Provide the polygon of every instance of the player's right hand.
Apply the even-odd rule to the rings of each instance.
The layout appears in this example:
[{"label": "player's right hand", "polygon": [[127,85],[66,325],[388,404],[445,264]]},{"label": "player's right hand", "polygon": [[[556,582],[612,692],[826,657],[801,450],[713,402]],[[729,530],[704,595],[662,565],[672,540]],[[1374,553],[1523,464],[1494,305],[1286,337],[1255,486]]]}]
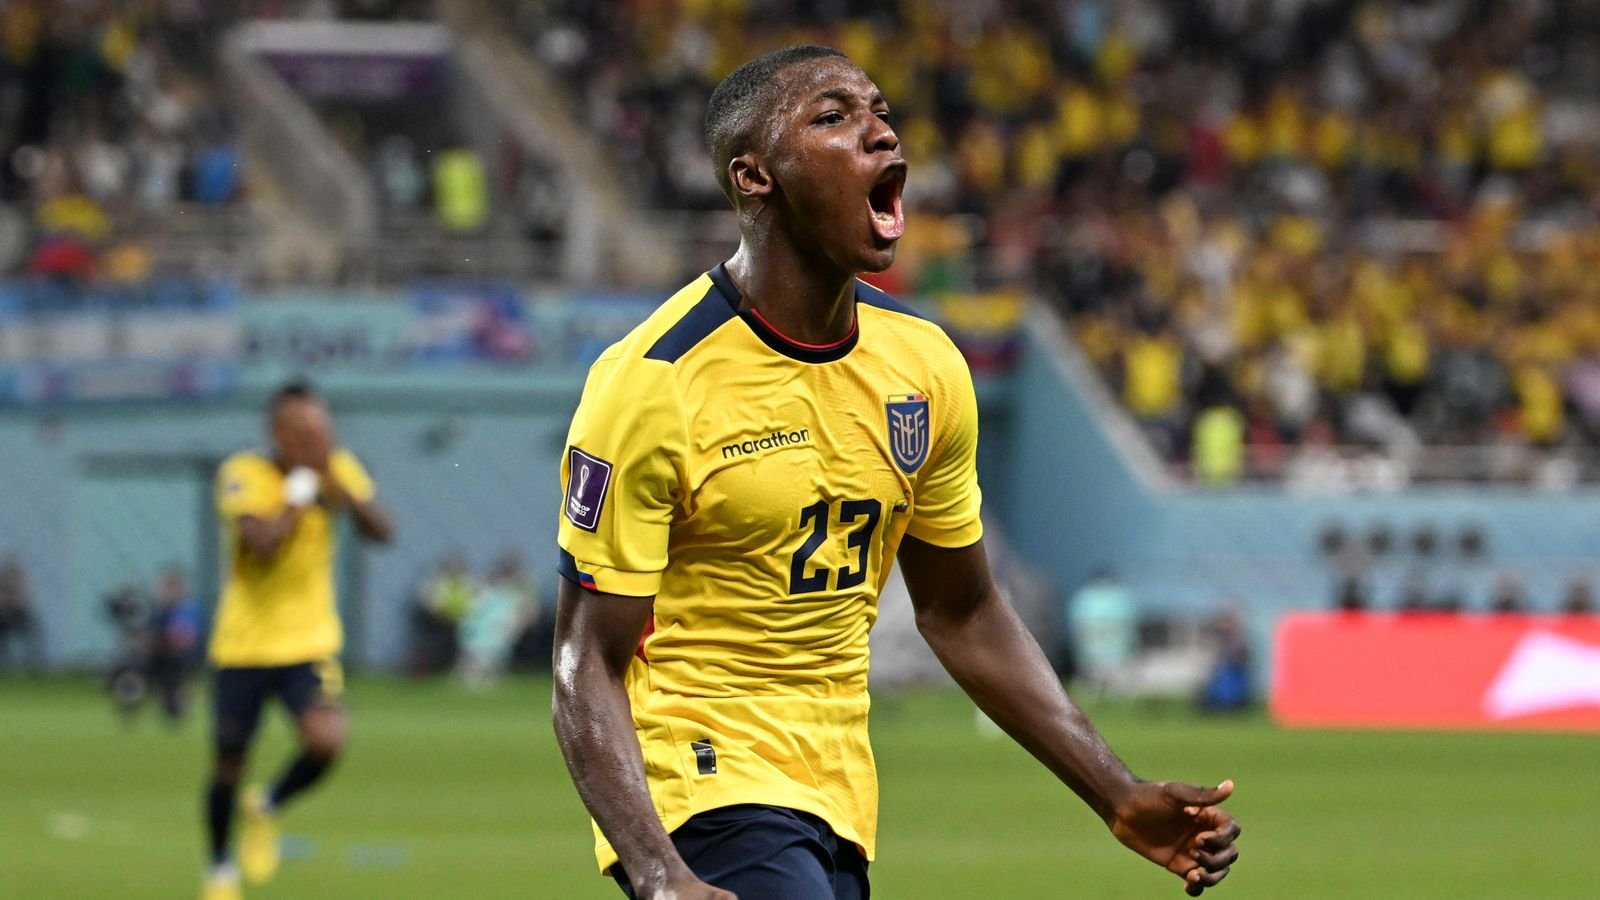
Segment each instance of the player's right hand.
[{"label": "player's right hand", "polygon": [[1119,803],[1109,824],[1113,833],[1125,846],[1183,878],[1187,895],[1198,896],[1225,878],[1239,855],[1235,842],[1242,830],[1232,816],[1218,805],[1232,794],[1234,783],[1230,780],[1212,788],[1173,782],[1138,782]]},{"label": "player's right hand", "polygon": [[691,876],[681,881],[669,882],[656,892],[641,895],[642,900],[739,900],[734,893],[714,887]]}]

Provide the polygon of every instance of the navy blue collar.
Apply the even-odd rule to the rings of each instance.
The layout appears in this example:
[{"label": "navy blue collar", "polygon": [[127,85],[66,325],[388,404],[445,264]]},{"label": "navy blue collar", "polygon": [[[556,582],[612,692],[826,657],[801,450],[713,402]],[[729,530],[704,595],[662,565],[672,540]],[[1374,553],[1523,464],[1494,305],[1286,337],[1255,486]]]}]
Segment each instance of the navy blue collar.
[{"label": "navy blue collar", "polygon": [[[841,359],[849,353],[858,342],[860,330],[859,317],[853,325],[850,334],[840,341],[829,345],[811,345],[792,340],[776,330],[755,310],[741,310],[742,295],[731,279],[724,263],[717,266],[708,273],[717,289],[729,305],[763,343],[778,353],[801,362],[824,363]],[[860,285],[857,281],[857,299],[859,302]]]}]

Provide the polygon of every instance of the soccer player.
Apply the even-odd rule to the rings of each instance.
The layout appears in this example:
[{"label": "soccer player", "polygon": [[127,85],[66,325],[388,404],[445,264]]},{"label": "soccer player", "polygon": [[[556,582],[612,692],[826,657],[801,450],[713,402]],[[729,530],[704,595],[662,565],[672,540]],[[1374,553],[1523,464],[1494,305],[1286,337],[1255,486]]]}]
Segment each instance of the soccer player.
[{"label": "soccer player", "polygon": [[240,896],[239,877],[230,857],[230,839],[238,788],[265,701],[278,698],[294,718],[300,750],[269,790],[252,789],[245,798],[239,863],[246,881],[258,883],[271,879],[279,863],[278,816],[285,804],[318,781],[334,762],[344,744],[348,721],[341,705],[342,674],[337,658],[343,641],[335,600],[336,516],[347,509],[362,537],[385,543],[392,537],[389,515],[377,501],[373,482],[354,454],[337,446],[329,411],[307,385],[293,382],[274,393],[267,408],[271,455],[247,450],[229,457],[218,470],[215,493],[230,567],[208,653],[214,669],[215,733],[214,767],[205,802],[211,854],[202,900],[234,900]]},{"label": "soccer player", "polygon": [[151,685],[159,695],[162,707],[170,722],[177,724],[183,717],[188,707],[189,685],[194,667],[194,651],[198,644],[200,625],[200,612],[182,569],[171,565],[161,573],[156,586],[156,603],[147,626],[149,651],[146,666]]},{"label": "soccer player", "polygon": [[734,257],[681,290],[591,367],[564,459],[553,719],[569,770],[596,826],[598,862],[630,897],[679,900],[865,898],[875,841],[877,785],[867,729],[868,634],[890,564],[899,558],[924,638],[976,704],[1084,800],[1123,844],[1180,877],[1192,896],[1224,879],[1236,857],[1236,821],[1218,806],[1232,791],[1133,777],[1071,700],[989,574],[982,539],[975,460],[977,415],[972,381],[960,354],[942,331],[855,276],[888,268],[904,228],[901,197],[907,171],[884,97],[857,66],[833,49],[798,45],[763,56],[737,69],[712,93],[704,126],[720,181],[738,213],[742,242]]}]

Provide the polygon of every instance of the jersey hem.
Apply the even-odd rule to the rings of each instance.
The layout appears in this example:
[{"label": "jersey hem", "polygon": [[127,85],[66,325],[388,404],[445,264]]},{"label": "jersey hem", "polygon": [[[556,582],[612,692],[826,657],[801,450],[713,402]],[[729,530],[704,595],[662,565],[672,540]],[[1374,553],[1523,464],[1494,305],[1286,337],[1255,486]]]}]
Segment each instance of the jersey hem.
[{"label": "jersey hem", "polygon": [[219,656],[214,653],[208,653],[207,663],[210,667],[218,669],[231,668],[273,668],[319,662],[338,656],[343,648],[339,645],[334,645],[328,649],[320,652],[297,651],[289,654],[239,655],[226,654]]}]

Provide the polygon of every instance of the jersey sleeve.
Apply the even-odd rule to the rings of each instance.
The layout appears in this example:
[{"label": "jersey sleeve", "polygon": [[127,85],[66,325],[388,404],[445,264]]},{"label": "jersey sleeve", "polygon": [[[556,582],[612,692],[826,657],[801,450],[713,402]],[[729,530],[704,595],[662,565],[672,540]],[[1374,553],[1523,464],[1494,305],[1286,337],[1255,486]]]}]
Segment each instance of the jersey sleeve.
[{"label": "jersey sleeve", "polygon": [[570,580],[597,591],[628,596],[654,596],[666,567],[669,530],[679,498],[686,447],[684,422],[669,362],[604,357],[592,367],[570,429],[560,471],[563,501],[559,524],[560,572]]},{"label": "jersey sleeve", "polygon": [[376,494],[376,487],[371,477],[357,456],[348,450],[342,448],[335,451],[329,461],[329,469],[330,473],[349,497],[356,502],[363,503],[371,501]]},{"label": "jersey sleeve", "polygon": [[977,403],[970,373],[964,361],[952,345],[950,349],[950,360],[942,374],[939,394],[933,398],[938,407],[935,411],[940,430],[935,439],[932,454],[921,472],[915,486],[913,513],[906,532],[911,536],[939,547],[958,548],[972,545],[982,537],[981,494],[978,483],[976,457],[978,429]]},{"label": "jersey sleeve", "polygon": [[281,485],[266,476],[261,466],[247,456],[235,456],[226,460],[218,470],[215,489],[217,509],[220,518],[226,522],[235,522],[245,516],[270,517],[281,509],[283,502]]}]

